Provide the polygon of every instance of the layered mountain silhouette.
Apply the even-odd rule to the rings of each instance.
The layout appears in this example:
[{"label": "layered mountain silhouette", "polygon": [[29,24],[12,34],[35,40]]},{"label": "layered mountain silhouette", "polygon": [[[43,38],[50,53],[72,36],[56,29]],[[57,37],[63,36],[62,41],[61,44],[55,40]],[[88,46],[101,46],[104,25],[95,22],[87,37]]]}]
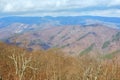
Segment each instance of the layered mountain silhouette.
[{"label": "layered mountain silhouette", "polygon": [[10,17],[6,17],[0,18],[0,40],[9,44],[17,45],[17,46],[26,48],[29,50],[39,50],[44,49],[46,50],[52,48],[58,48],[67,53],[75,55],[78,54],[78,55],[91,54],[108,54],[112,55],[113,54],[118,55],[120,51],[120,18],[113,17],[109,17],[89,16],[80,16],[56,17],[52,17],[48,16],[44,17],[19,17],[14,16]]}]

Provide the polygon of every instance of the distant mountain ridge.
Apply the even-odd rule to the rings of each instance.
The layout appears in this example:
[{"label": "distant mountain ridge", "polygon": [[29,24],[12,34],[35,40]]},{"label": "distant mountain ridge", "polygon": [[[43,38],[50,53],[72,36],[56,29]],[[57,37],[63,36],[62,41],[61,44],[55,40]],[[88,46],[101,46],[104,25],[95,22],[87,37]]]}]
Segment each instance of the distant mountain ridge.
[{"label": "distant mountain ridge", "polygon": [[120,18],[110,17],[89,16],[71,16],[63,17],[65,16],[55,17],[46,16],[44,17],[18,17],[12,16],[14,17],[8,17],[0,18],[0,40],[7,43],[17,45],[17,46],[26,48],[30,50],[37,50],[55,48],[59,48],[63,50],[64,52],[72,54],[79,54],[81,55],[91,53],[99,53],[104,54],[115,52],[119,53],[118,52],[120,48],[120,24]]},{"label": "distant mountain ridge", "polygon": [[120,24],[120,18],[118,17],[107,17],[93,16],[67,16],[53,17],[49,16],[41,17],[25,17],[13,16],[9,16],[11,17],[6,17],[0,18],[0,24],[1,22],[0,27],[2,23],[3,25],[5,22],[7,26],[7,23],[9,25],[13,23],[17,23],[32,24],[38,24],[52,22],[58,21],[61,25],[78,25],[82,24],[82,25],[86,23],[86,20],[98,20],[99,21],[112,23],[116,24]]}]

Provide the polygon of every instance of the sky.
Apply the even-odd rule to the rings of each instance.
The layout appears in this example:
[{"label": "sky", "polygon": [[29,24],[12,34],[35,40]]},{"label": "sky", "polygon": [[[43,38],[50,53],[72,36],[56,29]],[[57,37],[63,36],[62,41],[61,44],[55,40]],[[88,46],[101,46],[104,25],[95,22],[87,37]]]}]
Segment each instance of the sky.
[{"label": "sky", "polygon": [[88,15],[95,16],[99,16],[116,17],[120,17],[120,0],[0,0],[0,16],[83,16]]}]

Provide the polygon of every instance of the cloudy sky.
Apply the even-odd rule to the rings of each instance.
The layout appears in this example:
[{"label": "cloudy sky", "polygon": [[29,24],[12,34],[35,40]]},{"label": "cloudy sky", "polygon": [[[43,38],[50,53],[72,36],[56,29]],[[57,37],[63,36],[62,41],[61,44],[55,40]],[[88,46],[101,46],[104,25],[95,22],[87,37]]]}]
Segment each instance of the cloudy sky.
[{"label": "cloudy sky", "polygon": [[24,16],[81,16],[85,15],[100,16],[118,17],[120,17],[120,0],[0,0],[0,16],[11,16],[15,15]]}]

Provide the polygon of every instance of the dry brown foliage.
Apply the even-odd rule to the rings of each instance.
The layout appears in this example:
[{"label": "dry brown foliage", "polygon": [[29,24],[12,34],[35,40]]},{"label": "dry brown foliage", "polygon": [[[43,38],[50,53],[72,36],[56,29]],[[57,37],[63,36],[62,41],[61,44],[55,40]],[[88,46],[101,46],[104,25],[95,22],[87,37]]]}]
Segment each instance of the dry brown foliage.
[{"label": "dry brown foliage", "polygon": [[64,55],[60,50],[56,49],[52,49],[45,51],[40,51],[30,52],[20,48],[13,46],[9,46],[3,43],[0,43],[0,79],[3,80],[120,80],[120,65],[118,62],[117,58],[115,58],[111,60],[102,60],[98,58],[95,58],[91,57],[88,55],[80,57],[81,56],[72,56]]}]

